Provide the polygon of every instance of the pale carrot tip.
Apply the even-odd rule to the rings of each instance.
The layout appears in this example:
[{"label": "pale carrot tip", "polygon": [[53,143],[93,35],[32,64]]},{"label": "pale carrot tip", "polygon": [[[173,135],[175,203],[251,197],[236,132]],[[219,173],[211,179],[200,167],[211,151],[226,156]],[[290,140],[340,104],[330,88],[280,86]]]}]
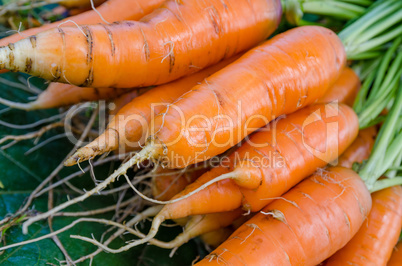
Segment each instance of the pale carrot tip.
[{"label": "pale carrot tip", "polygon": [[117,149],[119,146],[118,142],[119,138],[117,131],[108,129],[96,139],[86,146],[79,149],[71,156],[65,161],[64,166],[72,166],[80,162],[88,160],[93,158],[98,155]]},{"label": "pale carrot tip", "polygon": [[83,147],[79,149],[78,149],[76,153],[75,153],[67,159],[64,163],[65,166],[72,166],[80,162],[85,161],[94,157],[99,154],[100,151],[99,150],[95,150],[91,148],[87,147]]}]

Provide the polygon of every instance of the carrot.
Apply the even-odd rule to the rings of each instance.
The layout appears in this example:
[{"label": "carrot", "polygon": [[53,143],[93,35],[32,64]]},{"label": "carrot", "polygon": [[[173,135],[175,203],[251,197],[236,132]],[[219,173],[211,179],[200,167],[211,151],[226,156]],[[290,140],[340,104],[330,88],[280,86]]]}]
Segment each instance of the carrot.
[{"label": "carrot", "polygon": [[145,89],[139,89],[127,92],[115,98],[111,101],[112,105],[110,105],[109,111],[109,115],[114,116],[126,105],[130,103],[133,99],[144,93],[148,91],[148,88],[143,88]]},{"label": "carrot", "polygon": [[[10,36],[0,39],[0,46],[4,46],[10,43],[14,43],[25,38],[53,28],[57,28],[62,24],[68,21],[73,21],[77,24],[95,24],[104,22],[102,18],[109,22],[114,22],[120,20],[137,20],[150,13],[161,4],[165,1],[163,0],[138,0],[134,1],[120,0],[108,0],[96,9],[102,16],[102,17],[94,10],[88,11],[87,12],[52,23],[43,25],[37,28],[32,28]],[[33,37],[29,39],[34,42],[35,38]]]},{"label": "carrot", "polygon": [[359,89],[361,85],[359,78],[355,72],[351,68],[347,67],[342,71],[340,76],[336,82],[330,88],[327,92],[317,103],[326,103],[331,102],[336,100],[340,102],[344,103],[350,106],[353,106],[354,101],[357,95]]},{"label": "carrot", "polygon": [[[182,191],[186,186],[192,183],[200,176],[208,170],[204,168],[198,169],[191,167],[178,174],[176,169],[175,174],[168,174],[173,171],[170,169],[159,168],[154,176],[152,176],[152,187],[151,185],[152,191],[153,198],[164,201],[170,199],[178,193]],[[160,175],[162,173],[165,175]]]},{"label": "carrot", "polygon": [[[341,75],[338,79],[328,90],[325,94],[318,102],[322,103],[329,102],[337,100],[339,102],[347,103],[349,104],[354,101],[354,98],[356,94],[360,84],[360,82],[356,74],[350,68],[346,68],[346,69],[342,71]],[[94,156],[95,156],[94,149],[94,145],[90,143],[91,149],[81,149],[74,155],[80,159],[80,161],[85,160]],[[123,106],[124,104],[129,102],[132,98],[130,93],[123,95],[114,101],[116,108],[112,112],[113,115],[118,114],[116,111],[122,109],[118,106]],[[199,81],[200,81],[210,75],[214,70],[215,72],[221,68],[219,64],[216,68],[210,68],[211,71],[207,70],[204,72],[199,72],[200,77]],[[100,140],[96,151],[98,152],[95,154],[101,154],[102,150],[99,149],[99,146],[105,146]],[[173,86],[178,88],[178,84],[172,83]],[[132,109],[137,103],[131,105]],[[122,126],[117,132],[123,130]],[[137,113],[134,109],[132,113]],[[110,126],[110,128],[115,128],[117,127]],[[223,63],[224,67],[227,63]],[[195,86],[195,83],[190,84]]]},{"label": "carrot", "polygon": [[[87,101],[106,100],[115,98],[129,91],[129,89],[103,88],[93,88],[83,87],[85,88],[77,87],[72,85],[56,83],[51,83],[46,90],[39,94],[38,98],[34,101],[26,103],[15,102],[0,98],[0,103],[13,108],[25,110],[33,110],[55,108],[71,105]],[[138,89],[131,92],[130,96],[138,95]]]},{"label": "carrot", "polygon": [[[314,172],[317,168],[322,167],[333,160],[349,146],[356,137],[358,128],[357,117],[349,107],[342,105],[337,106],[320,104],[307,107],[267,126],[262,131],[255,134],[229,157],[229,165],[224,165],[213,169],[202,176],[172,199],[176,199],[186,195],[187,199],[166,205],[154,220],[164,217],[166,219],[211,212],[219,212],[231,210],[241,206],[246,210],[254,212],[259,210],[275,197],[279,196],[301,180]],[[310,125],[304,126],[305,121],[318,114],[320,112],[320,117]],[[330,122],[337,122],[337,127],[330,128]],[[207,182],[212,184],[205,189],[201,189]],[[194,195],[196,189],[200,190]]]},{"label": "carrot", "polygon": [[402,242],[400,242],[395,246],[390,259],[387,264],[387,266],[400,266],[402,259]]},{"label": "carrot", "polygon": [[[230,226],[218,229],[217,230],[208,232],[201,235],[200,234],[200,239],[206,244],[214,248],[218,247],[221,244],[237,229],[243,224],[253,217],[255,213],[247,213],[234,220]],[[213,215],[211,214],[206,214],[209,215]]]},{"label": "carrot", "polygon": [[[277,265],[316,265],[345,245],[353,236],[363,222],[371,207],[371,199],[368,192],[373,192],[402,183],[402,179],[398,177],[378,180],[388,169],[399,156],[402,146],[402,135],[400,131],[401,126],[399,118],[402,108],[402,90],[399,90],[394,103],[381,128],[369,159],[359,170],[359,175],[352,171],[341,167],[336,167],[321,171],[302,182],[282,197],[266,207],[263,212],[258,214],[248,223],[237,230],[230,239],[217,248],[209,258],[202,261],[200,265],[210,262],[217,264],[223,262],[233,265],[243,264],[258,265],[266,265],[270,263]],[[337,202],[341,203],[343,207],[334,206]],[[254,256],[248,256],[252,250]],[[271,215],[272,219],[264,215]],[[336,264],[343,265],[347,263]]]},{"label": "carrot", "polygon": [[80,161],[86,160],[99,154],[118,149],[122,152],[136,149],[145,142],[148,132],[144,131],[148,126],[153,116],[157,115],[163,110],[165,106],[174,102],[182,95],[187,92],[195,85],[207,77],[221,69],[236,60],[238,56],[233,57],[199,72],[170,83],[156,87],[136,98],[119,110],[113,119],[111,120],[103,134],[89,144],[77,151],[74,156],[70,157],[65,163],[65,165],[73,165],[79,160],[75,159],[78,157]]},{"label": "carrot", "polygon": [[400,231],[402,226],[402,189],[399,185],[376,192],[372,194],[372,208],[366,222],[362,226],[354,237],[348,242],[346,246],[341,249],[327,260],[325,265],[386,265],[391,256],[394,247],[398,240]]},{"label": "carrot", "polygon": [[[69,21],[73,21],[78,24],[94,24],[104,22],[102,18],[109,22],[114,22],[118,20],[137,20],[151,12],[157,7],[165,1],[163,0],[130,1],[122,0],[109,0],[96,9],[71,17],[53,23],[42,25],[41,27],[29,29],[5,38],[0,39],[0,46],[4,46],[18,41],[28,36],[37,34],[48,29],[56,28]],[[62,103],[58,106],[56,101],[54,104],[41,102],[33,102],[32,105],[13,105],[14,108],[30,110],[56,107],[78,103],[80,101],[70,101],[66,103]],[[50,84],[57,92],[66,89],[70,89],[74,91],[69,95],[73,95],[78,89],[73,86]],[[76,97],[87,99],[88,95],[94,96],[94,98],[88,98],[91,100],[97,100],[96,96],[92,92],[94,90],[85,88],[83,94],[83,98],[80,94]],[[109,92],[102,88],[101,90],[106,96],[115,94],[113,89]],[[13,103],[9,101],[2,101],[3,104],[12,105]],[[6,72],[1,70],[0,69],[0,73]],[[81,0],[77,0],[77,2],[82,2]],[[97,12],[98,12],[102,15],[100,16]],[[59,88],[56,89],[57,85]],[[101,97],[100,99],[105,99]]]},{"label": "carrot", "polygon": [[225,241],[233,232],[233,229],[226,227],[218,229],[217,230],[206,233],[200,236],[200,239],[206,244],[211,247],[215,248]]},{"label": "carrot", "polygon": [[358,136],[348,149],[340,156],[338,161],[338,165],[348,168],[352,168],[352,167],[355,162],[360,163],[364,160],[368,158],[373,147],[377,131],[375,127],[371,127],[364,129],[360,130]]},{"label": "carrot", "polygon": [[184,228],[183,232],[177,236],[174,240],[166,243],[160,241],[151,243],[159,247],[164,248],[170,249],[178,247],[189,241],[189,240],[193,238],[201,235],[205,233],[220,229],[228,226],[243,213],[241,209],[238,209],[233,211],[203,215],[192,216],[188,221]]},{"label": "carrot", "polygon": [[232,234],[232,236],[208,256],[196,265],[219,265],[223,264],[230,265],[316,265],[334,253],[348,242],[359,229],[371,209],[371,197],[364,183],[354,171],[340,167],[334,167],[315,174],[303,181],[281,197],[270,204]]},{"label": "carrot", "polygon": [[[296,28],[278,35],[261,45],[249,51],[233,63],[212,75],[201,84],[196,86],[188,93],[184,95],[172,106],[168,105],[165,110],[160,112],[164,115],[156,116],[150,123],[152,133],[142,151],[136,155],[130,163],[134,163],[146,159],[161,160],[168,168],[181,168],[199,161],[203,161],[223,152],[238,143],[246,136],[278,116],[290,113],[312,103],[322,96],[325,92],[337,79],[345,63],[345,54],[342,44],[333,32],[325,28],[314,26],[305,26]],[[83,153],[76,153],[65,164],[69,165],[87,159],[87,155]]]},{"label": "carrot", "polygon": [[166,83],[230,57],[259,43],[269,36],[278,26],[281,15],[280,0],[227,0],[223,2],[219,0],[209,0],[205,1],[191,0],[180,3],[174,0],[167,0],[161,7],[139,21],[123,21],[107,25],[65,26],[50,30],[0,49],[0,69],[5,68],[39,76],[48,80],[88,87],[119,87],[124,88],[145,86]]},{"label": "carrot", "polygon": [[[254,212],[259,210],[265,206],[271,201],[285,192],[301,180],[315,171],[318,167],[322,167],[334,159],[349,146],[357,134],[358,128],[357,118],[351,108],[345,105],[320,104],[313,106],[309,106],[271,124],[255,134],[229,157],[229,164],[214,168],[200,177],[165,205],[159,213],[154,217],[151,229],[147,237],[130,244],[130,247],[147,242],[154,237],[160,225],[164,220],[181,218],[192,215],[230,211],[241,207],[246,210]],[[338,125],[331,128],[330,121]],[[253,179],[258,181],[249,182],[254,186],[246,183]],[[310,120],[310,124],[306,127],[305,122]],[[234,180],[228,177],[239,177]],[[315,147],[314,151],[309,147]]]}]

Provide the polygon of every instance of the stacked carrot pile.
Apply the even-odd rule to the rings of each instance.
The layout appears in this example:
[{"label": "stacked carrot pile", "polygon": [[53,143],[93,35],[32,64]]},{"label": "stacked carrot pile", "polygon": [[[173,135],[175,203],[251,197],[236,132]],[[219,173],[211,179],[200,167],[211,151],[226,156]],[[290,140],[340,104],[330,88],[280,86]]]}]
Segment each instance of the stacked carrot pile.
[{"label": "stacked carrot pile", "polygon": [[[110,185],[120,177],[126,179],[124,202],[146,201],[143,211],[125,222],[81,217],[67,227],[36,239],[2,246],[0,251],[54,236],[81,222],[99,222],[118,228],[104,243],[86,236],[71,235],[71,238],[89,242],[99,247],[98,251],[78,259],[74,263],[90,259],[100,252],[119,253],[145,243],[174,250],[196,236],[215,249],[197,264],[202,265],[349,265],[386,265],[402,229],[402,119],[402,54],[402,2],[398,0],[341,0],[321,1],[235,0],[129,1],[109,0],[102,4],[90,2],[93,9],[58,22],[27,30],[0,40],[0,69],[23,72],[52,82],[34,102],[23,103],[1,98],[0,103],[13,108],[31,110],[72,106],[77,109],[81,102],[104,100],[111,101],[110,119],[105,130],[86,146],[77,144],[63,164],[70,166],[100,157],[105,161],[110,151],[124,156],[124,162],[103,181],[97,181],[92,189],[43,213],[25,214],[34,198],[63,183],[50,184],[54,176],[47,177],[19,210],[0,221],[0,229],[21,223],[25,235],[33,223],[59,214],[68,207],[83,201],[97,193],[114,193]],[[157,238],[158,229],[167,220],[172,220],[185,228],[173,241],[165,242]],[[58,124],[51,124],[29,135],[4,137],[0,142],[36,137],[68,121],[64,119]],[[137,238],[118,249],[108,245],[125,231]],[[150,231],[146,234],[135,228],[135,223],[153,216]],[[92,126],[77,128],[81,121],[76,122],[73,127],[85,140]],[[88,7],[88,1],[72,1],[71,7]],[[151,181],[148,187],[136,185],[147,178]],[[90,122],[95,120],[98,109],[93,112]]]}]

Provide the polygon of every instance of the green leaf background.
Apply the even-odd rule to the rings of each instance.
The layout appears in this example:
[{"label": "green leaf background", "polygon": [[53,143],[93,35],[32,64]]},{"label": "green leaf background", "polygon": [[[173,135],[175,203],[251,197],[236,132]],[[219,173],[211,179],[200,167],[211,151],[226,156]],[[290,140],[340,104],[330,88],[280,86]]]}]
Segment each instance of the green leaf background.
[{"label": "green leaf background", "polygon": [[[7,215],[16,212],[35,187],[40,184],[40,181],[47,177],[73,147],[66,138],[50,143],[27,156],[23,154],[34,146],[33,140],[22,141],[12,147],[5,150],[0,150],[0,180],[4,188],[0,188],[0,220]],[[173,257],[169,258],[170,250],[161,249],[151,245],[143,245],[119,254],[110,254],[103,252],[96,256],[91,265],[191,265],[192,261],[199,255],[205,255],[203,244],[198,240],[193,240],[177,250]],[[0,256],[0,265],[45,265],[49,263],[59,265],[59,261],[64,260],[62,252],[50,238],[36,243],[7,250]],[[82,223],[59,235],[60,240],[72,258],[77,259],[96,250],[93,245],[82,241],[70,238],[71,233],[90,237],[92,233],[98,241],[102,233],[106,230],[106,226],[94,223]],[[58,114],[58,110],[50,110],[32,111],[10,110],[0,114],[0,120],[15,124],[27,124]],[[22,235],[21,225],[10,228],[6,233],[6,243],[11,244],[37,237],[50,232],[47,221],[42,221],[29,226],[29,235]],[[112,196],[94,196],[82,203],[70,207],[65,211],[80,211],[100,208],[116,204],[117,198]],[[0,83],[0,96],[15,101],[26,102],[30,94],[18,89]],[[183,230],[179,227],[163,227],[157,238],[163,240],[171,240]],[[67,196],[71,191],[62,186],[54,190],[54,206],[67,200]],[[77,188],[89,189],[94,186],[93,182],[87,174],[72,181]],[[47,194],[36,199],[31,207],[35,211],[42,212],[47,210],[48,198]],[[39,127],[27,130],[12,129],[4,126],[0,126],[0,138],[6,135],[18,135],[39,129]],[[53,229],[56,230],[71,223],[76,218],[68,217],[53,217]],[[117,248],[124,245],[126,241],[132,239],[127,234],[112,242],[111,247]],[[105,178],[111,169],[112,165],[106,165],[97,170],[97,178]],[[18,82],[18,73],[7,73],[0,76],[10,81]],[[62,133],[62,129],[55,129],[42,136],[40,142],[54,135]],[[56,180],[78,170],[77,166],[69,169],[63,169]],[[31,79],[31,83],[42,88],[46,87],[45,83],[38,79]],[[99,218],[112,219],[113,212],[102,215],[94,216]],[[144,227],[145,231],[150,224],[146,223]],[[85,261],[82,265],[89,265],[89,261]],[[71,198],[78,194],[70,194]],[[6,108],[2,105],[0,110]]]}]

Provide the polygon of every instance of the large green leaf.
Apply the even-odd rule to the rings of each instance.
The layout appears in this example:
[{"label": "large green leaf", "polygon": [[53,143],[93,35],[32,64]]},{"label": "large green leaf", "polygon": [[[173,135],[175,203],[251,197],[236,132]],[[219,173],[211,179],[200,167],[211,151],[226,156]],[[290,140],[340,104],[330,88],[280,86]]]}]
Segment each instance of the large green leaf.
[{"label": "large green leaf", "polygon": [[[73,146],[65,138],[50,143],[38,150],[27,156],[23,154],[35,145],[32,140],[23,141],[8,149],[0,151],[0,179],[1,183],[0,194],[0,220],[7,215],[16,212],[30,193],[63,159]],[[173,257],[169,258],[170,250],[165,250],[149,245],[143,245],[121,254],[109,254],[102,252],[93,260],[93,265],[189,265],[200,254],[205,252],[197,241],[192,241],[177,250]],[[64,257],[61,251],[50,238],[36,243],[7,250],[0,257],[0,265],[44,265],[48,263],[58,264]],[[76,259],[97,249],[91,244],[70,238],[71,233],[90,237],[92,233],[98,241],[107,227],[103,225],[92,223],[83,223],[58,236],[71,257]],[[27,124],[57,114],[59,110],[29,111],[11,110],[0,114],[0,120],[15,124]],[[42,221],[30,226],[28,235],[23,235],[20,225],[10,228],[6,233],[7,244],[15,243],[33,238],[49,233],[48,221]],[[117,201],[116,197],[95,196],[68,209],[68,211],[74,211],[94,209],[113,205]],[[0,83],[0,96],[15,101],[26,101],[30,94]],[[68,193],[71,198],[77,195],[63,187],[54,190],[54,205],[59,204],[67,199]],[[163,240],[169,240],[182,231],[181,227],[164,227],[157,237]],[[34,201],[31,209],[37,212],[47,211],[48,195],[43,195]],[[73,181],[74,185],[80,188],[89,189],[95,185],[87,174]],[[56,230],[71,223],[75,218],[61,217],[53,217],[53,229]],[[17,130],[0,125],[0,137],[11,134],[23,134],[33,130]],[[122,246],[130,237],[127,235],[115,240],[111,246],[116,248]],[[1,74],[1,77],[17,83],[19,74],[13,73]],[[62,129],[56,129],[42,136],[41,141],[54,135],[62,133]],[[108,166],[104,166],[97,173],[97,177],[105,177],[109,171]],[[64,169],[59,176],[64,176],[72,171],[79,170],[75,167],[71,169]],[[95,216],[101,218],[111,219],[114,213]],[[37,86],[44,87],[44,82],[38,79],[34,82]],[[89,264],[88,260],[83,265]]]}]

